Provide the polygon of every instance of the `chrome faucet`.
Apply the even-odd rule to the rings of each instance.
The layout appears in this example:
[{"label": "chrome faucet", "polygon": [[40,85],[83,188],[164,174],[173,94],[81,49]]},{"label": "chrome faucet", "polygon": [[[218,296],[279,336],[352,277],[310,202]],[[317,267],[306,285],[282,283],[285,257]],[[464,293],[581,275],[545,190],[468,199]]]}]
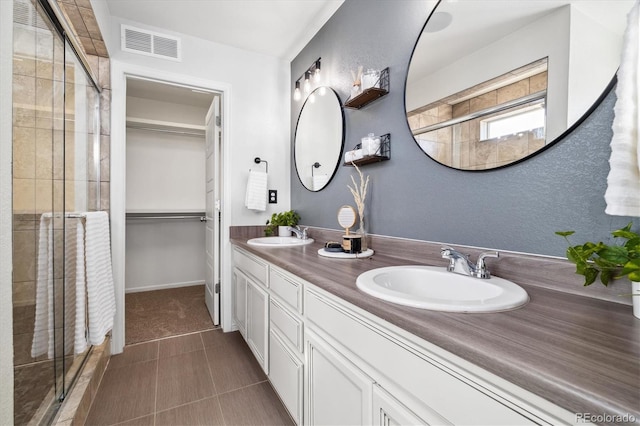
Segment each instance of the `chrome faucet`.
[{"label": "chrome faucet", "polygon": [[491,277],[491,276],[486,266],[485,258],[489,257],[498,258],[500,253],[496,252],[484,252],[479,255],[476,265],[469,260],[469,256],[461,253],[450,247],[445,246],[441,248],[441,256],[444,258],[449,259],[448,271],[473,277],[487,279]]},{"label": "chrome faucet", "polygon": [[289,226],[288,225],[287,230],[291,231],[295,234],[298,239],[307,240],[308,238],[307,232],[308,228],[309,227],[302,228],[302,229],[298,226],[297,225],[294,227]]}]

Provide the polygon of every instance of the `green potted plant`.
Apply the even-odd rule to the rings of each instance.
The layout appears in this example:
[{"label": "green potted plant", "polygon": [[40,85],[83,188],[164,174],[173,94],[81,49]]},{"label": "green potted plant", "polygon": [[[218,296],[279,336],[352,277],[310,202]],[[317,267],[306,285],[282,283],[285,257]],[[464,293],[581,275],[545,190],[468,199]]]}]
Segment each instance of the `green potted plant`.
[{"label": "green potted plant", "polygon": [[274,235],[277,230],[277,235],[282,236],[291,236],[291,231],[286,229],[288,227],[292,227],[297,225],[300,219],[300,215],[296,212],[292,210],[278,213],[273,213],[271,217],[267,222],[267,226],[265,230],[265,235],[270,236]]},{"label": "green potted plant", "polygon": [[585,276],[584,286],[588,286],[595,282],[599,275],[602,284],[607,286],[611,280],[627,276],[632,284],[633,308],[635,317],[640,318],[640,234],[631,231],[632,221],[628,225],[611,233],[614,238],[621,239],[621,244],[609,245],[602,243],[587,242],[581,245],[572,246],[568,238],[576,231],[559,231],[555,233],[564,238],[569,246],[566,253],[568,260],[576,264],[576,273]]}]

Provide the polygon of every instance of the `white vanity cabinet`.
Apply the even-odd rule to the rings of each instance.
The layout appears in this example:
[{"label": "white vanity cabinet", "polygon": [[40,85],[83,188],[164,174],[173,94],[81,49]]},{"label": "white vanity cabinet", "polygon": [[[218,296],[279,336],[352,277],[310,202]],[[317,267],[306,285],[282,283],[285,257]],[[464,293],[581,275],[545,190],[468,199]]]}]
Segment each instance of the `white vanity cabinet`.
[{"label": "white vanity cabinet", "polygon": [[233,255],[234,266],[233,271],[233,293],[234,317],[239,330],[264,371],[268,374],[269,316],[268,269],[267,263],[245,252],[235,249]]},{"label": "white vanity cabinet", "polygon": [[271,266],[269,273],[271,294],[270,305],[270,344],[269,351],[270,363],[269,378],[274,388],[295,422],[299,424],[303,424],[303,403],[304,361],[303,355],[304,347],[303,337],[304,331],[302,316],[302,297],[303,285],[293,277],[276,267]]},{"label": "white vanity cabinet", "polygon": [[374,381],[328,343],[311,331],[307,331],[305,338],[306,359],[307,363],[306,386],[305,425],[372,425],[372,393]]},{"label": "white vanity cabinet", "polygon": [[[236,319],[240,329],[242,322],[242,307],[246,307],[246,338],[268,375],[271,383],[296,423],[308,425],[396,425],[419,424],[503,425],[556,424],[570,422],[570,413],[428,342],[413,335],[276,266],[268,264],[264,279],[269,285],[262,286],[255,275],[262,275],[263,268],[255,268],[262,260],[246,252],[236,250],[233,256],[246,265],[252,265],[253,271],[234,263],[235,295],[239,298],[246,292],[246,305],[236,299]],[[252,330],[268,333],[257,339]]]}]

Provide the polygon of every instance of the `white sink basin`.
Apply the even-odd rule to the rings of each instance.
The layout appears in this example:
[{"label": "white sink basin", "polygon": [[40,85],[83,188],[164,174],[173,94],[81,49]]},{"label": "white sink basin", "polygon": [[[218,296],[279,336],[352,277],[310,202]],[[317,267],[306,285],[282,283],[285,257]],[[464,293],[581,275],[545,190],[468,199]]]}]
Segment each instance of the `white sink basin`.
[{"label": "white sink basin", "polygon": [[522,306],[528,302],[529,298],[525,290],[513,282],[497,277],[486,279],[473,278],[447,271],[446,268],[414,265],[408,266],[384,267],[368,271],[359,275],[356,282],[359,289],[377,298],[403,305],[424,309],[451,312],[495,312],[514,309]]},{"label": "white sink basin", "polygon": [[250,245],[266,247],[285,247],[302,246],[314,243],[314,240],[310,238],[305,240],[299,239],[295,237],[284,237],[274,236],[270,237],[253,238],[246,242]]}]

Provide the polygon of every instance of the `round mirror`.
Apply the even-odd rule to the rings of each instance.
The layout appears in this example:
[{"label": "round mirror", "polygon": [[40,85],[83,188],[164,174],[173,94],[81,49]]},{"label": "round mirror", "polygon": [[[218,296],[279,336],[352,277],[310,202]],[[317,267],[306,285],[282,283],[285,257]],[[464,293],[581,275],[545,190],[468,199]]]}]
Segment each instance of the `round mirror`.
[{"label": "round mirror", "polygon": [[547,0],[442,0],[431,14],[415,47],[406,83],[406,108],[408,122],[415,139],[422,150],[434,160],[449,167],[465,170],[484,170],[506,166],[531,156],[547,147],[580,122],[596,105],[611,84],[618,67],[627,14],[633,4],[632,0],[551,1]]},{"label": "round mirror", "polygon": [[328,87],[319,87],[310,94],[303,106],[299,116],[295,134],[294,149],[294,159],[298,178],[305,188],[311,191],[318,191],[324,188],[332,178],[336,171],[341,158],[344,138],[344,123],[342,106],[337,93]]},{"label": "round mirror", "polygon": [[337,219],[340,226],[345,229],[345,232],[348,236],[349,232],[349,229],[355,225],[357,215],[355,210],[352,206],[344,205],[338,211]]}]

